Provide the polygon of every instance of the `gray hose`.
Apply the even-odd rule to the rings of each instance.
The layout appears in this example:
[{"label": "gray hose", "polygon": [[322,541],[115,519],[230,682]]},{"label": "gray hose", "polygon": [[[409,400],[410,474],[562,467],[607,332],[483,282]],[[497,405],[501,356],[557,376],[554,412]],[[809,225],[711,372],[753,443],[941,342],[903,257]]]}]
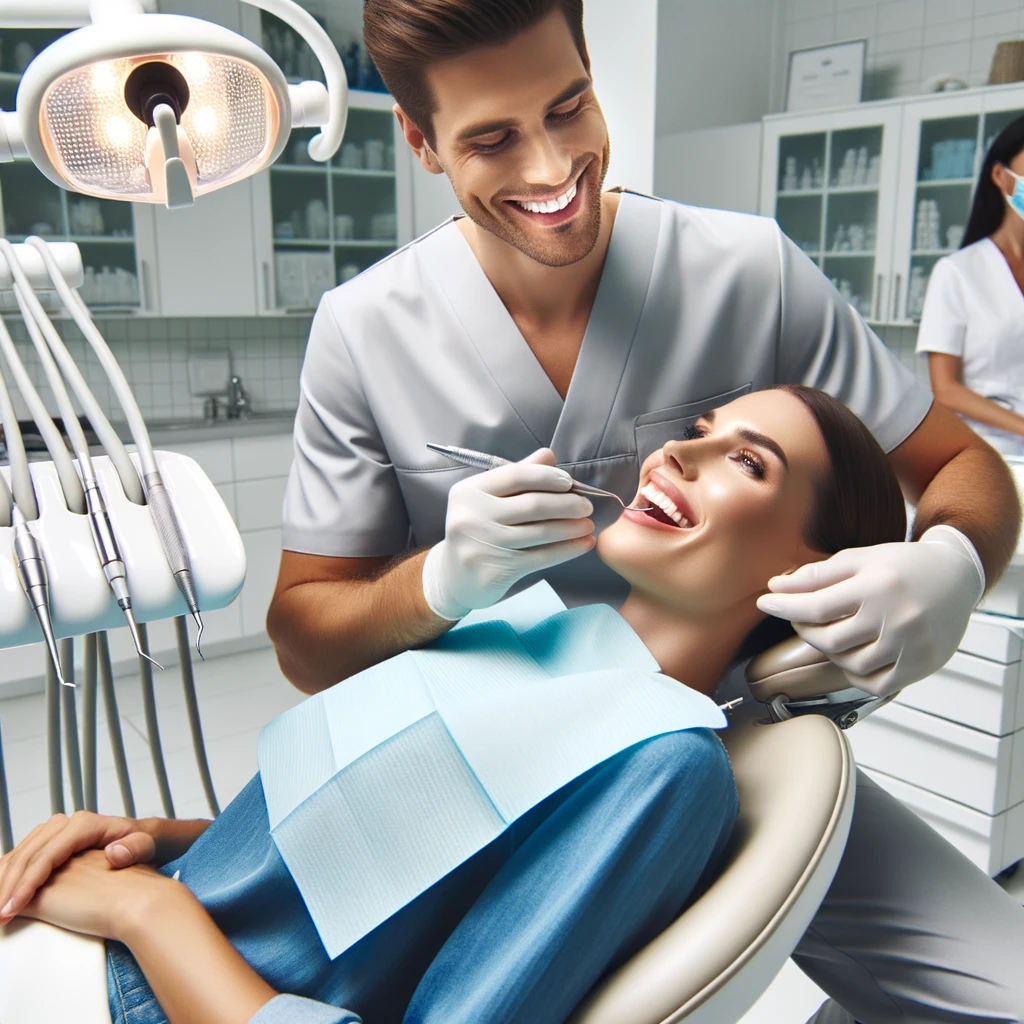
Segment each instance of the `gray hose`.
[{"label": "gray hose", "polygon": [[114,762],[115,771],[122,799],[124,814],[129,817],[135,817],[136,813],[126,758],[114,683],[108,637],[105,632],[97,634],[97,645],[100,679],[102,688],[108,731]]},{"label": "gray hose", "polygon": [[13,379],[25,402],[34,421],[39,429],[59,477],[68,510],[77,513],[86,512],[84,491],[67,448],[29,376],[9,334],[6,324],[0,316],[0,349],[8,365]]},{"label": "gray hose", "polygon": [[0,856],[12,850],[14,845],[7,779],[3,752],[2,735],[0,733]]},{"label": "gray hose", "polygon": [[73,637],[61,640],[61,664],[65,680],[69,684],[60,688],[63,708],[63,722],[65,745],[65,750],[73,809],[77,811],[84,808],[81,756],[80,752],[74,679],[75,675],[74,660],[74,644]]},{"label": "gray hose", "polygon": [[204,792],[212,817],[216,818],[220,812],[209,767],[196,692],[187,625],[187,621],[183,616],[175,617],[176,639],[181,668],[182,681],[196,762]]},{"label": "gray hose", "polygon": [[98,692],[97,681],[97,634],[88,634],[84,637],[82,703],[82,752],[84,808],[95,813],[98,808],[97,762],[97,698]]},{"label": "gray hose", "polygon": [[[11,475],[11,486],[14,501],[18,504],[25,518],[32,520],[38,518],[38,510],[22,435],[2,370],[0,370],[0,423],[3,427]],[[0,526],[10,526],[12,521],[9,506],[0,513]]]},{"label": "gray hose", "polygon": [[49,790],[51,814],[65,813],[61,747],[61,700],[59,692],[60,686],[55,669],[49,656],[46,661],[45,690],[47,730],[47,746],[49,773]]},{"label": "gray hose", "polygon": [[[163,753],[158,720],[151,662],[145,658],[139,658],[143,703],[147,734],[151,752],[151,758],[165,816],[173,819],[175,815]],[[149,655],[148,631],[145,623],[139,623],[138,627],[142,653]]]}]

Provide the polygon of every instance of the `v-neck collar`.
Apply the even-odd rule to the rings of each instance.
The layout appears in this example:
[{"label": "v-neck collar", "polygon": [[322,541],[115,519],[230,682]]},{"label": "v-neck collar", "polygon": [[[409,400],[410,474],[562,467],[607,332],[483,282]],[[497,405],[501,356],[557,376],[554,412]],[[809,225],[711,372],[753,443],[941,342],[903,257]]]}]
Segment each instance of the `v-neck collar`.
[{"label": "v-neck collar", "polygon": [[596,458],[634,339],[650,281],[661,221],[661,201],[624,192],[620,199],[596,296],[567,394],[564,402],[513,320],[454,220],[422,240],[428,257],[426,264],[463,328],[472,347],[507,400],[539,446],[554,446],[560,462],[574,463]]},{"label": "v-neck collar", "polygon": [[1008,283],[1020,301],[1024,306],[1024,293],[1013,272],[1003,252],[989,235],[983,240],[988,243],[990,247],[991,254],[996,261],[1000,264],[1002,268],[1000,272],[1008,278]]}]

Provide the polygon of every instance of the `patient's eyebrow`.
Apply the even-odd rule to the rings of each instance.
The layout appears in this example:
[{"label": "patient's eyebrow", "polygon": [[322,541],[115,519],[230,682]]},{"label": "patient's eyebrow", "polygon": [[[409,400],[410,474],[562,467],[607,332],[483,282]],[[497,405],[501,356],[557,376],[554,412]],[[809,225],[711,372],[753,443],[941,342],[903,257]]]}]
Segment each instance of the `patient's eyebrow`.
[{"label": "patient's eyebrow", "polygon": [[764,448],[770,451],[780,460],[784,467],[788,470],[789,466],[787,458],[783,450],[774,440],[760,432],[747,428],[737,428],[738,435],[749,442]]}]

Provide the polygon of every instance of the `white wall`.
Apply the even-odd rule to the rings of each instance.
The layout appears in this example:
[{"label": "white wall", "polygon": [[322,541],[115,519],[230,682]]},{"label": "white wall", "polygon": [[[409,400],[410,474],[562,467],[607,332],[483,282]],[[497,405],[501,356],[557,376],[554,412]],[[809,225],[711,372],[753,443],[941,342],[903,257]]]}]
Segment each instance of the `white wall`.
[{"label": "white wall", "polygon": [[660,136],[755,121],[773,110],[772,86],[780,45],[779,0],[660,0],[658,12],[656,135]]},{"label": "white wall", "polygon": [[754,213],[758,212],[760,184],[761,140],[761,122],[661,135],[656,139],[655,160],[655,193],[660,196],[692,205]]},{"label": "white wall", "polygon": [[786,54],[792,50],[863,37],[868,41],[864,99],[878,99],[919,94],[924,81],[941,72],[965,78],[972,87],[986,84],[995,48],[998,41],[1024,37],[1024,2],[1020,0],[779,0],[783,14],[782,48],[775,87],[780,93],[785,84]]},{"label": "white wall", "polygon": [[586,0],[584,7],[584,25],[596,93],[608,124],[611,143],[611,161],[606,181],[609,185],[622,184],[643,192],[651,192],[654,186],[654,153],[658,24],[658,0]]}]

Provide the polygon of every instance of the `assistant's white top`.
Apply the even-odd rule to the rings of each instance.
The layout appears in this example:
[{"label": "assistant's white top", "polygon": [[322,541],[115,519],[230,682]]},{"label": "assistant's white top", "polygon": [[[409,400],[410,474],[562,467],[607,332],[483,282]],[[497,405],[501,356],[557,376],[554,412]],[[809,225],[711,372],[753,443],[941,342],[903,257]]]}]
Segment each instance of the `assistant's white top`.
[{"label": "assistant's white top", "polygon": [[[471,472],[426,449],[427,441],[472,448],[517,461],[543,445],[552,447],[559,463],[581,481],[634,498],[641,460],[684,431],[702,412],[747,392],[785,382],[805,383],[829,391],[862,417],[886,451],[898,445],[918,426],[932,404],[929,390],[896,360],[814,265],[768,218],[690,207],[626,192],[621,197],[595,302],[564,403],[492,286],[456,223],[450,220],[324,296],[314,319],[303,369],[295,432],[296,452],[283,510],[283,545],[286,550],[332,556],[388,556],[443,539],[448,489]],[[591,552],[542,574],[568,605],[602,601],[618,606],[629,587]],[[620,514],[615,502],[596,501],[594,517],[599,528]]]},{"label": "assistant's white top", "polygon": [[[917,353],[944,353],[962,358],[962,383],[973,391],[1017,413],[1024,414],[1024,297],[1002,253],[991,239],[985,238],[937,262],[930,278],[918,334]],[[978,425],[983,432],[994,432],[992,427]]]}]

